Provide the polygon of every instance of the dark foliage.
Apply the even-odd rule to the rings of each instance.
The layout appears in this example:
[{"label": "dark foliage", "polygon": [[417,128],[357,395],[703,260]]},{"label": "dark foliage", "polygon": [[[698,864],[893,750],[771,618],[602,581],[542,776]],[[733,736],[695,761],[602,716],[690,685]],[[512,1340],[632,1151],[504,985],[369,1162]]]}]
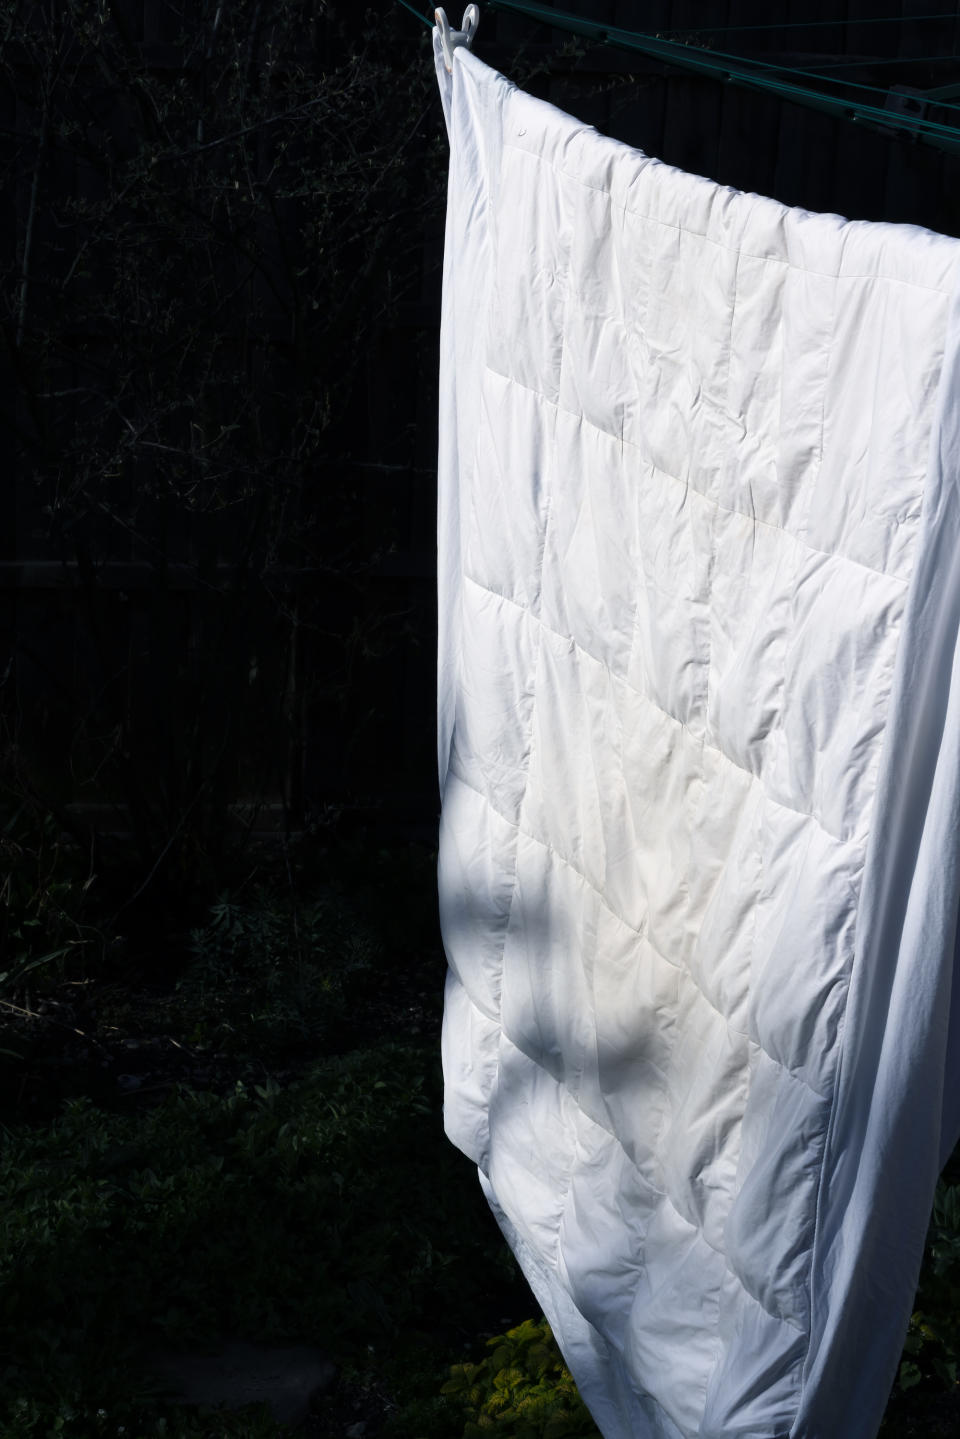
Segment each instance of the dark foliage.
[{"label": "dark foliage", "polygon": [[[0,602],[4,796],[49,813],[82,844],[115,830],[133,833],[132,893],[208,893],[224,854],[272,804],[289,827],[369,786],[369,776],[351,770],[351,756],[371,739],[369,667],[423,621],[374,578],[407,521],[403,504],[373,506],[358,463],[371,459],[366,422],[377,406],[364,387],[400,303],[419,292],[426,230],[442,213],[444,149],[435,85],[423,51],[393,17],[359,25],[352,11],[315,0],[239,0],[229,5],[152,4],[141,10],[104,0],[73,0],[54,6],[0,3],[0,184],[18,203],[0,255],[0,325],[4,345],[3,426],[13,439],[17,484],[7,495],[4,560],[19,603]],[[390,460],[404,501],[413,444],[411,422]]]}]

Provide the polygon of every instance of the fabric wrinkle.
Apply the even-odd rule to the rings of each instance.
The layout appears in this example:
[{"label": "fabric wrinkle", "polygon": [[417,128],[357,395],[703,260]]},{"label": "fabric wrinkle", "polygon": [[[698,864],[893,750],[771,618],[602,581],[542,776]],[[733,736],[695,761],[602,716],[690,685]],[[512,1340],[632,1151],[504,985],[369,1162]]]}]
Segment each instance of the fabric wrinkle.
[{"label": "fabric wrinkle", "polygon": [[452,976],[444,1020],[445,1121],[450,1138],[480,1163],[481,1185],[606,1439],[874,1439],[898,1358],[941,1150],[960,1127],[946,1076],[960,1072],[960,986],[951,985],[960,898],[960,745],[960,411],[951,388],[960,372],[960,242],[919,229],[810,214],[681,173],[525,95],[462,47],[440,85],[452,148],[443,298],[438,534],[441,925]]}]

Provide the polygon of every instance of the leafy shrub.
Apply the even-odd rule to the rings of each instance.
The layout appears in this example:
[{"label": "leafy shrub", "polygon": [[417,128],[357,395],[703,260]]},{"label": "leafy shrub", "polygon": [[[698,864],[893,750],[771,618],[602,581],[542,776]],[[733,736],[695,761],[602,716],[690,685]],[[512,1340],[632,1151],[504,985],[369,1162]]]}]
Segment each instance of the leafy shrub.
[{"label": "leafy shrub", "polygon": [[214,1041],[229,1051],[253,1044],[261,1055],[288,1051],[293,1042],[308,1040],[329,1049],[343,1048],[344,1027],[378,950],[375,935],[332,889],[302,902],[269,886],[258,886],[245,903],[225,893],[211,909],[208,924],[190,931],[191,962],[176,986],[182,1002],[203,1014],[203,1032],[195,1035],[196,1040]]},{"label": "leafy shrub", "polygon": [[960,1186],[941,1182],[937,1187],[917,1296],[917,1308],[911,1318],[898,1377],[899,1389],[908,1390],[922,1383],[936,1382],[950,1389],[956,1388],[960,1363]]},{"label": "leafy shrub", "polygon": [[[47,1129],[6,1131],[0,1171],[0,1434],[46,1436],[65,1407],[78,1416],[105,1410],[131,1434],[155,1434],[157,1417],[173,1423],[178,1411],[155,1403],[146,1380],[139,1382],[145,1348],[159,1342],[200,1344],[225,1333],[267,1342],[314,1341],[342,1362],[366,1361],[370,1343],[380,1351],[441,1315],[446,1338],[470,1333],[503,1245],[470,1169],[444,1138],[440,1121],[439,1076],[434,1051],[389,1045],[317,1065],[297,1085],[243,1087],[224,1097],[180,1090],[154,1111],[130,1117],[103,1114],[83,1098]],[[60,1427],[80,1439],[99,1431],[79,1418]],[[204,1429],[199,1419],[190,1436],[235,1431]],[[154,1417],[135,1430],[130,1422],[137,1413]]]},{"label": "leafy shrub", "polygon": [[0,833],[0,915],[0,997],[11,1003],[28,988],[66,976],[70,960],[74,970],[83,968],[86,951],[103,949],[103,934],[88,920],[88,893],[97,876],[91,870],[84,875],[86,857],[63,840],[59,824],[50,814],[24,814],[23,806],[7,819]]},{"label": "leafy shrub", "polygon": [[[308,806],[369,789],[371,766],[388,776],[397,762],[379,764],[371,730],[392,754],[398,730],[391,706],[370,709],[368,674],[382,674],[375,648],[403,632],[392,595],[370,572],[387,549],[406,543],[413,501],[384,505],[364,462],[390,460],[392,472],[414,463],[415,427],[406,421],[421,343],[402,331],[402,358],[375,414],[369,410],[370,367],[401,301],[422,285],[424,221],[442,215],[446,144],[427,57],[397,6],[369,26],[354,7],[304,0],[156,6],[145,37],[137,7],[69,0],[52,8],[0,0],[0,90],[10,122],[0,129],[0,184],[29,198],[9,213],[14,228],[0,268],[0,302],[19,358],[7,381],[11,411],[32,417],[7,428],[23,501],[19,558],[63,561],[78,579],[63,619],[20,619],[4,680],[11,741],[22,751],[25,779],[46,801],[116,806],[125,814],[138,878],[149,896],[206,890],[264,802],[282,799],[285,820],[298,827]],[[334,756],[319,766],[328,793],[305,794],[305,755],[317,748]],[[111,565],[135,565],[128,589],[103,583]]]},{"label": "leafy shrub", "polygon": [[456,1364],[441,1392],[462,1407],[465,1420],[462,1439],[485,1439],[491,1429],[504,1439],[591,1439],[599,1433],[589,1412],[581,1399],[545,1319],[538,1322],[529,1320],[488,1341],[489,1357],[478,1363]]}]

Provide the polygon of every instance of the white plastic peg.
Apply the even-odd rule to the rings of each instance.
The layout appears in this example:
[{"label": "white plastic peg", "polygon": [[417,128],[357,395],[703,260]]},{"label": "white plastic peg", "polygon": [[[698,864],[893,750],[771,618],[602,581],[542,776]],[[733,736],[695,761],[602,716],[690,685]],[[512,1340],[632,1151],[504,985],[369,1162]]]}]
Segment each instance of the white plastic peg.
[{"label": "white plastic peg", "polygon": [[460,45],[470,48],[479,23],[479,10],[477,4],[470,3],[464,13],[461,30],[452,30],[444,8],[435,9],[435,20],[440,33],[445,66],[448,72],[452,73],[453,57],[453,50]]}]

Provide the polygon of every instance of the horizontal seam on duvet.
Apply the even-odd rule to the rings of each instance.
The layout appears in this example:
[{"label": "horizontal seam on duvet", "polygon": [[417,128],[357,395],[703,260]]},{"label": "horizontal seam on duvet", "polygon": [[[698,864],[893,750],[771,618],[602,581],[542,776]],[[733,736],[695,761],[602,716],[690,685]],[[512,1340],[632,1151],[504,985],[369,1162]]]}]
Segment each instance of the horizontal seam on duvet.
[{"label": "horizontal seam on duvet", "polygon": [[[594,193],[606,196],[610,203],[624,214],[677,232],[691,235],[731,254],[737,254],[762,263],[772,263],[790,268],[798,273],[836,281],[874,280],[903,285],[950,299],[953,287],[945,289],[938,286],[920,284],[914,280],[882,273],[838,273],[818,270],[798,265],[787,257],[755,254],[724,242],[706,233],[630,207],[615,198],[608,188],[592,185],[581,177],[554,163],[539,153],[514,144],[507,139],[502,147],[528,156],[581,187]],[[652,156],[646,156],[647,162],[659,165],[665,163]]]},{"label": "horizontal seam on duvet", "polygon": [[[658,957],[671,968],[685,975],[697,992],[722,1021],[730,1034],[763,1053],[768,1060],[806,1088],[819,1099],[825,1102],[830,1098],[821,1093],[803,1076],[767,1051],[759,1041],[737,1029],[702,988],[689,968],[683,963],[670,958],[656,945],[645,930],[639,930],[624,919],[613,907],[602,891],[566,857],[545,840],[523,828],[518,822],[507,817],[493,805],[486,795],[462,775],[455,762],[451,761],[450,770],[457,780],[483,800],[493,814],[503,822],[516,829],[518,834],[543,848],[581,880],[597,897],[599,901],[612,917],[637,938],[646,942]],[[482,1015],[486,1012],[468,995],[472,1004]],[[505,961],[501,951],[500,962],[502,967]]]},{"label": "horizontal seam on duvet", "polygon": [[[881,578],[906,587],[908,579],[876,568],[839,550],[825,550],[811,544],[808,540],[786,527],[722,504],[693,485],[657,465],[646,456],[645,461],[657,473],[673,483],[693,492],[703,501],[723,513],[741,518],[755,525],[759,525],[788,537],[810,553],[842,561]],[[643,456],[643,450],[637,443],[622,435],[616,435],[596,424],[585,415],[567,409],[554,400],[514,377],[486,364],[485,369],[499,378],[520,388],[561,412],[620,445],[629,447]]]},{"label": "horizontal seam on duvet", "polygon": [[[726,1268],[746,1294],[766,1313],[778,1321],[786,1324],[802,1333],[807,1332],[787,1317],[768,1308],[733,1269],[728,1255],[707,1239],[702,1227],[691,1223],[680,1211],[668,1191],[651,1184],[636,1161],[617,1134],[586,1111],[577,1096],[543,1064],[542,1060],[518,1043],[501,1024],[497,1027],[518,1052],[549,1077],[552,1082],[567,1093],[578,1111],[588,1123],[592,1124],[617,1145],[627,1162],[652,1194],[669,1203],[674,1212],[699,1235],[707,1246],[722,1259]],[[469,992],[465,991],[469,1003],[482,1014]],[[558,1218],[558,1236],[563,1217],[562,1210]],[[818,1098],[824,1098],[814,1091]]]},{"label": "horizontal seam on duvet", "polygon": [[854,836],[841,836],[831,831],[816,814],[790,805],[772,795],[763,784],[762,777],[737,762],[718,746],[705,739],[699,740],[684,722],[649,696],[636,688],[578,642],[574,637],[555,630],[527,606],[478,580],[464,571],[463,577],[478,588],[529,615],[547,633],[575,647],[581,654],[620,681],[629,692],[648,704],[657,712],[691,736],[697,744],[717,755],[739,772],[761,785],[768,800],[777,807],[799,817],[809,819],[829,838],[838,844],[855,844],[862,847],[863,842]]}]

